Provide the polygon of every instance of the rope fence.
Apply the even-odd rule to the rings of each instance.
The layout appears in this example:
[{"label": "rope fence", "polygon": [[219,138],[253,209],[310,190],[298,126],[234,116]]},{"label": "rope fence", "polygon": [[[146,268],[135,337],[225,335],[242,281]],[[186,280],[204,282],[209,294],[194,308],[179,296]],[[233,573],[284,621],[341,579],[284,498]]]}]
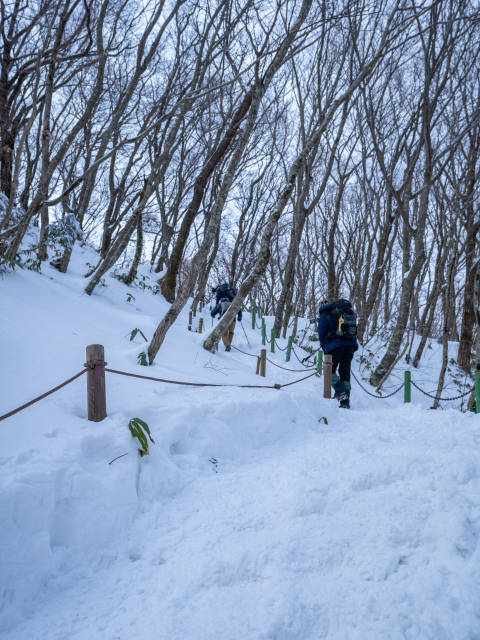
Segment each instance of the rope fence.
[{"label": "rope fence", "polygon": [[[104,359],[104,349],[102,345],[91,345],[87,347],[87,361],[84,365],[84,369],[64,382],[34,399],[0,417],[0,422],[16,414],[58,391],[83,375],[87,372],[88,420],[97,421],[103,420],[106,416],[106,405],[105,372],[140,379],[176,385],[199,387],[226,387],[241,388],[274,389],[278,390],[298,383],[317,375],[323,369],[324,377],[324,398],[331,398],[332,362],[331,354],[326,354],[323,366],[320,358],[318,366],[310,368],[300,360],[289,338],[289,346],[287,346],[287,362],[291,349],[304,369],[300,370],[292,369],[281,366],[266,357],[266,349],[261,349],[261,356],[245,352],[233,345],[234,349],[243,354],[257,359],[257,374],[265,377],[266,361],[276,367],[289,372],[313,372],[305,377],[285,384],[276,383],[272,385],[246,385],[188,382],[164,379],[109,369]],[[411,402],[411,384],[423,394],[428,397],[437,401],[449,402],[461,399],[475,391],[475,405],[476,413],[480,413],[480,371],[475,371],[475,388],[451,398],[444,398],[428,393],[412,380],[410,371],[405,371],[405,381],[394,391],[387,395],[380,395],[372,393],[364,387],[356,375],[352,372],[354,378],[363,391],[371,397],[378,399],[387,399],[398,393],[401,389],[405,389],[404,403]]]},{"label": "rope fence", "polygon": [[392,393],[386,396],[373,394],[366,389],[365,388],[360,382],[353,372],[353,371],[351,372],[354,378],[361,388],[370,396],[377,399],[385,399],[390,397],[394,395],[400,391],[405,385],[405,383],[402,383],[400,387],[399,387]]},{"label": "rope fence", "polygon": [[12,411],[0,417],[0,421],[12,416],[26,408],[45,398],[64,387],[87,372],[87,369],[84,369],[66,381],[56,387],[36,398],[23,405]]},{"label": "rope fence", "polygon": [[465,393],[459,395],[452,398],[443,398],[436,396],[434,396],[426,392],[422,389],[412,380],[411,379],[411,383],[422,393],[426,396],[435,400],[444,401],[453,401],[464,397],[467,395],[471,394],[472,390],[472,389],[467,390]]},{"label": "rope fence", "polygon": [[[88,373],[87,391],[88,399],[89,420],[96,421],[101,421],[106,415],[105,372],[140,379],[184,386],[203,387],[225,387],[240,388],[273,389],[279,390],[285,387],[293,385],[314,376],[316,372],[298,380],[283,384],[276,383],[272,385],[242,385],[209,383],[189,382],[164,379],[121,371],[108,368],[103,358],[103,347],[99,345],[92,345],[87,348],[87,361],[84,365],[84,369],[64,382],[34,399],[0,417],[0,421],[7,419],[66,386],[84,374]],[[240,352],[258,359],[259,357],[234,347]],[[284,368],[269,360],[275,366],[288,371],[299,371]],[[89,360],[89,355],[93,356]]]}]

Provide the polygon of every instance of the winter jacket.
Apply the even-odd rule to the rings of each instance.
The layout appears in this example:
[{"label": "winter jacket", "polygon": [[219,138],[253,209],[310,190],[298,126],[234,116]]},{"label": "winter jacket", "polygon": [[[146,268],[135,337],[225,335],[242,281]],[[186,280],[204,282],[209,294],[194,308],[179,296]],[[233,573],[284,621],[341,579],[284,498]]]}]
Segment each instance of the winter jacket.
[{"label": "winter jacket", "polygon": [[[221,302],[218,302],[214,308],[212,310],[210,314],[213,319],[218,313],[220,319],[222,316],[222,307]],[[240,309],[237,315],[237,320],[241,322],[242,320],[242,310]]]},{"label": "winter jacket", "polygon": [[338,336],[335,333],[336,329],[333,318],[328,311],[333,307],[333,303],[330,303],[319,308],[318,329],[319,340],[322,349],[325,354],[329,353],[334,349],[341,346],[353,346],[355,351],[359,348],[358,341],[354,338],[349,338],[349,339]]}]

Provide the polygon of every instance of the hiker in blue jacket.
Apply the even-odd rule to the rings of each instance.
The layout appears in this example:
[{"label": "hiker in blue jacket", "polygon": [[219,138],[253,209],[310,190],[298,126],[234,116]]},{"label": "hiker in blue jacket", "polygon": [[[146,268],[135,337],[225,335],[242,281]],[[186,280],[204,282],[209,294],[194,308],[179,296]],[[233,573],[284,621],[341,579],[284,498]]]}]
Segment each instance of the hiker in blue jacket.
[{"label": "hiker in blue jacket", "polygon": [[324,302],[319,309],[318,326],[319,341],[323,352],[332,356],[332,385],[335,392],[334,397],[340,401],[340,408],[350,408],[350,397],[351,385],[350,381],[351,365],[354,353],[359,347],[356,338],[356,316],[353,311],[351,304],[348,300],[342,299],[332,303]]},{"label": "hiker in blue jacket", "polygon": [[[236,294],[236,288],[229,286],[226,282],[218,287],[212,289],[212,293],[216,293],[216,305],[211,312],[211,317],[213,318],[218,314],[220,319],[227,310]],[[233,340],[236,323],[234,319],[223,336],[222,335],[222,340],[225,346],[225,351],[230,352],[231,350],[231,345]],[[237,317],[238,321],[241,322],[242,318],[242,312],[240,308]]]}]

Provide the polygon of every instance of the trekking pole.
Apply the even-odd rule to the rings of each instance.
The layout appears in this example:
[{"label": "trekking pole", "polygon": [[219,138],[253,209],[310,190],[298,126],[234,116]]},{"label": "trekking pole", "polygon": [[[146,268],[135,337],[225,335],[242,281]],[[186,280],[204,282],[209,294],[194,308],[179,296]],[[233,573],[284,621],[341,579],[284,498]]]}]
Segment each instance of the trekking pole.
[{"label": "trekking pole", "polygon": [[240,321],[240,323],[244,331],[244,333],[250,348],[251,348],[251,346],[249,342],[248,337],[247,335],[244,327],[242,321]]}]

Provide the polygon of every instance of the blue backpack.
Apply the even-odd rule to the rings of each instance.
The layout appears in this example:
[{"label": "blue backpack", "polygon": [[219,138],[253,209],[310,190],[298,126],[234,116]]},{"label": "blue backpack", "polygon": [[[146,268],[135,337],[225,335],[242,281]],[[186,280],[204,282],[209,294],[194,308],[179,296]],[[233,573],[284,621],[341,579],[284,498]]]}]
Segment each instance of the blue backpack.
[{"label": "blue backpack", "polygon": [[326,339],[332,339],[333,337],[337,337],[350,340],[356,339],[357,333],[357,316],[353,311],[350,301],[343,299],[341,299],[332,304],[331,308],[323,312],[329,314],[332,318],[335,329],[328,334]]}]

